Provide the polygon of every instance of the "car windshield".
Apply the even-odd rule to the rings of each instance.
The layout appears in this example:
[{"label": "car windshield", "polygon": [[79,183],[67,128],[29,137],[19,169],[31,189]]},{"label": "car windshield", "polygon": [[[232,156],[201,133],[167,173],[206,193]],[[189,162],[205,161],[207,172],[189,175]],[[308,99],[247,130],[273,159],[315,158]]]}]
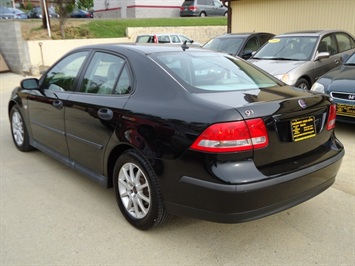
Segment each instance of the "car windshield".
[{"label": "car windshield", "polygon": [[192,86],[186,86],[187,89],[191,89],[191,92],[199,92],[212,91],[216,92],[225,91],[233,91],[268,88],[281,85],[274,78],[263,73],[258,70],[253,66],[248,63],[231,56],[216,53],[204,52],[180,52],[178,53],[159,53],[150,55],[154,61],[155,61],[180,81],[182,81]]},{"label": "car windshield", "polygon": [[243,38],[214,38],[216,39],[212,39],[206,43],[203,47],[209,49],[220,52],[224,52],[229,54],[234,55],[238,52],[244,40]]},{"label": "car windshield", "polygon": [[268,41],[268,43],[261,48],[253,57],[255,59],[282,60],[308,61],[311,57],[315,48],[317,40],[317,37],[306,37],[295,36],[291,37],[276,37]]},{"label": "car windshield", "polygon": [[355,53],[353,54],[346,60],[345,65],[355,65]]}]

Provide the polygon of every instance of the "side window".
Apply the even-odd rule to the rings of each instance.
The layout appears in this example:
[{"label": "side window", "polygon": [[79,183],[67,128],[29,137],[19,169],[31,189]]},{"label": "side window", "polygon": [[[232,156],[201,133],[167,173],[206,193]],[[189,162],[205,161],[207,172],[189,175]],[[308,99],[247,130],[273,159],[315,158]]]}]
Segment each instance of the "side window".
[{"label": "side window", "polygon": [[335,35],[338,43],[339,52],[343,52],[351,49],[352,47],[351,42],[351,38],[347,35],[342,33],[338,33]]},{"label": "side window", "polygon": [[97,52],[92,59],[86,72],[80,90],[81,92],[90,93],[101,94],[105,95],[114,93],[115,94],[123,94],[131,92],[131,77],[128,66],[123,58],[114,55],[101,52]]},{"label": "side window", "polygon": [[42,87],[43,89],[47,89],[53,91],[75,91],[74,85],[74,81],[79,71],[82,66],[84,61],[88,54],[88,51],[83,51],[75,53],[69,55],[63,59],[52,68],[46,75],[43,80]]},{"label": "side window", "polygon": [[259,36],[260,42],[260,46],[267,42],[271,37],[272,39],[272,35],[266,34],[260,34]]},{"label": "side window", "polygon": [[162,36],[158,36],[158,43],[170,43],[170,40],[168,35],[160,35]]},{"label": "side window", "polygon": [[248,50],[251,50],[252,52],[257,50],[259,46],[257,37],[256,36],[251,38],[247,41],[247,42],[244,49],[243,50],[244,52]]},{"label": "side window", "polygon": [[183,35],[179,35],[181,41],[183,44],[186,40],[188,42],[186,43],[191,43],[191,40],[185,36]]},{"label": "side window", "polygon": [[337,53],[337,48],[336,43],[332,35],[328,35],[322,38],[320,43],[318,47],[318,52],[329,52],[331,56]]},{"label": "side window", "polygon": [[127,64],[126,63],[120,75],[116,87],[115,85],[114,94],[126,94],[131,92],[131,85],[132,81],[130,72]]},{"label": "side window", "polygon": [[172,43],[180,43],[180,40],[177,35],[171,35],[170,38],[171,36]]}]

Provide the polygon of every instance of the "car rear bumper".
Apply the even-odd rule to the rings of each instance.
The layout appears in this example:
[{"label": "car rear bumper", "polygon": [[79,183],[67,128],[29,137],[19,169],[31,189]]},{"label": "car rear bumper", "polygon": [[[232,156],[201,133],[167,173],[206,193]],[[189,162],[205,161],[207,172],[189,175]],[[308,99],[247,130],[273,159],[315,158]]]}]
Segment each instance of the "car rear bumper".
[{"label": "car rear bumper", "polygon": [[182,17],[195,16],[199,16],[199,12],[193,11],[180,11],[180,16]]},{"label": "car rear bumper", "polygon": [[328,188],[334,183],[336,175],[340,167],[344,151],[344,149],[335,156],[315,166],[275,178],[252,183],[236,185],[219,184],[198,179],[191,176],[184,176],[180,179],[178,191],[180,191],[182,196],[178,203],[169,201],[166,202],[166,207],[168,211],[176,215],[188,216],[201,219],[217,222],[229,223],[244,222],[264,217],[284,210],[299,204],[319,194]]}]

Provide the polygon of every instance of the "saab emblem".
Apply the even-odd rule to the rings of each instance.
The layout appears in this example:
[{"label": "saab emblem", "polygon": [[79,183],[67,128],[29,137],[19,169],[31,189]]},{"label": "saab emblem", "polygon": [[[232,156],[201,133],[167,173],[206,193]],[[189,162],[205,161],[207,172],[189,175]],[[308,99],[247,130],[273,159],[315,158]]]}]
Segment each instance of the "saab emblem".
[{"label": "saab emblem", "polygon": [[299,99],[301,100],[298,100],[298,103],[301,108],[305,109],[307,107],[306,103],[303,99]]}]

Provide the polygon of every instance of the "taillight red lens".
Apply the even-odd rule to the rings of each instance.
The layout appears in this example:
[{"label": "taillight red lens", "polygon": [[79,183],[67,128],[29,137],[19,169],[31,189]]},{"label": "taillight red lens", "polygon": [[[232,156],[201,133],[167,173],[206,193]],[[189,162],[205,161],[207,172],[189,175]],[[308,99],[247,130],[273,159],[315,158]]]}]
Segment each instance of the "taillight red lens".
[{"label": "taillight red lens", "polygon": [[244,121],[229,122],[214,124],[207,128],[196,140],[191,146],[190,148],[194,150],[209,152],[232,152],[245,151],[267,147],[268,143],[268,137],[266,127],[262,119],[258,118]]},{"label": "taillight red lens", "polygon": [[327,130],[331,130],[331,129],[335,128],[336,116],[336,104],[331,104],[333,105],[330,105],[329,109],[328,118],[326,126]]},{"label": "taillight red lens", "polygon": [[197,6],[189,6],[188,10],[189,9],[191,11],[196,11],[197,10]]}]

